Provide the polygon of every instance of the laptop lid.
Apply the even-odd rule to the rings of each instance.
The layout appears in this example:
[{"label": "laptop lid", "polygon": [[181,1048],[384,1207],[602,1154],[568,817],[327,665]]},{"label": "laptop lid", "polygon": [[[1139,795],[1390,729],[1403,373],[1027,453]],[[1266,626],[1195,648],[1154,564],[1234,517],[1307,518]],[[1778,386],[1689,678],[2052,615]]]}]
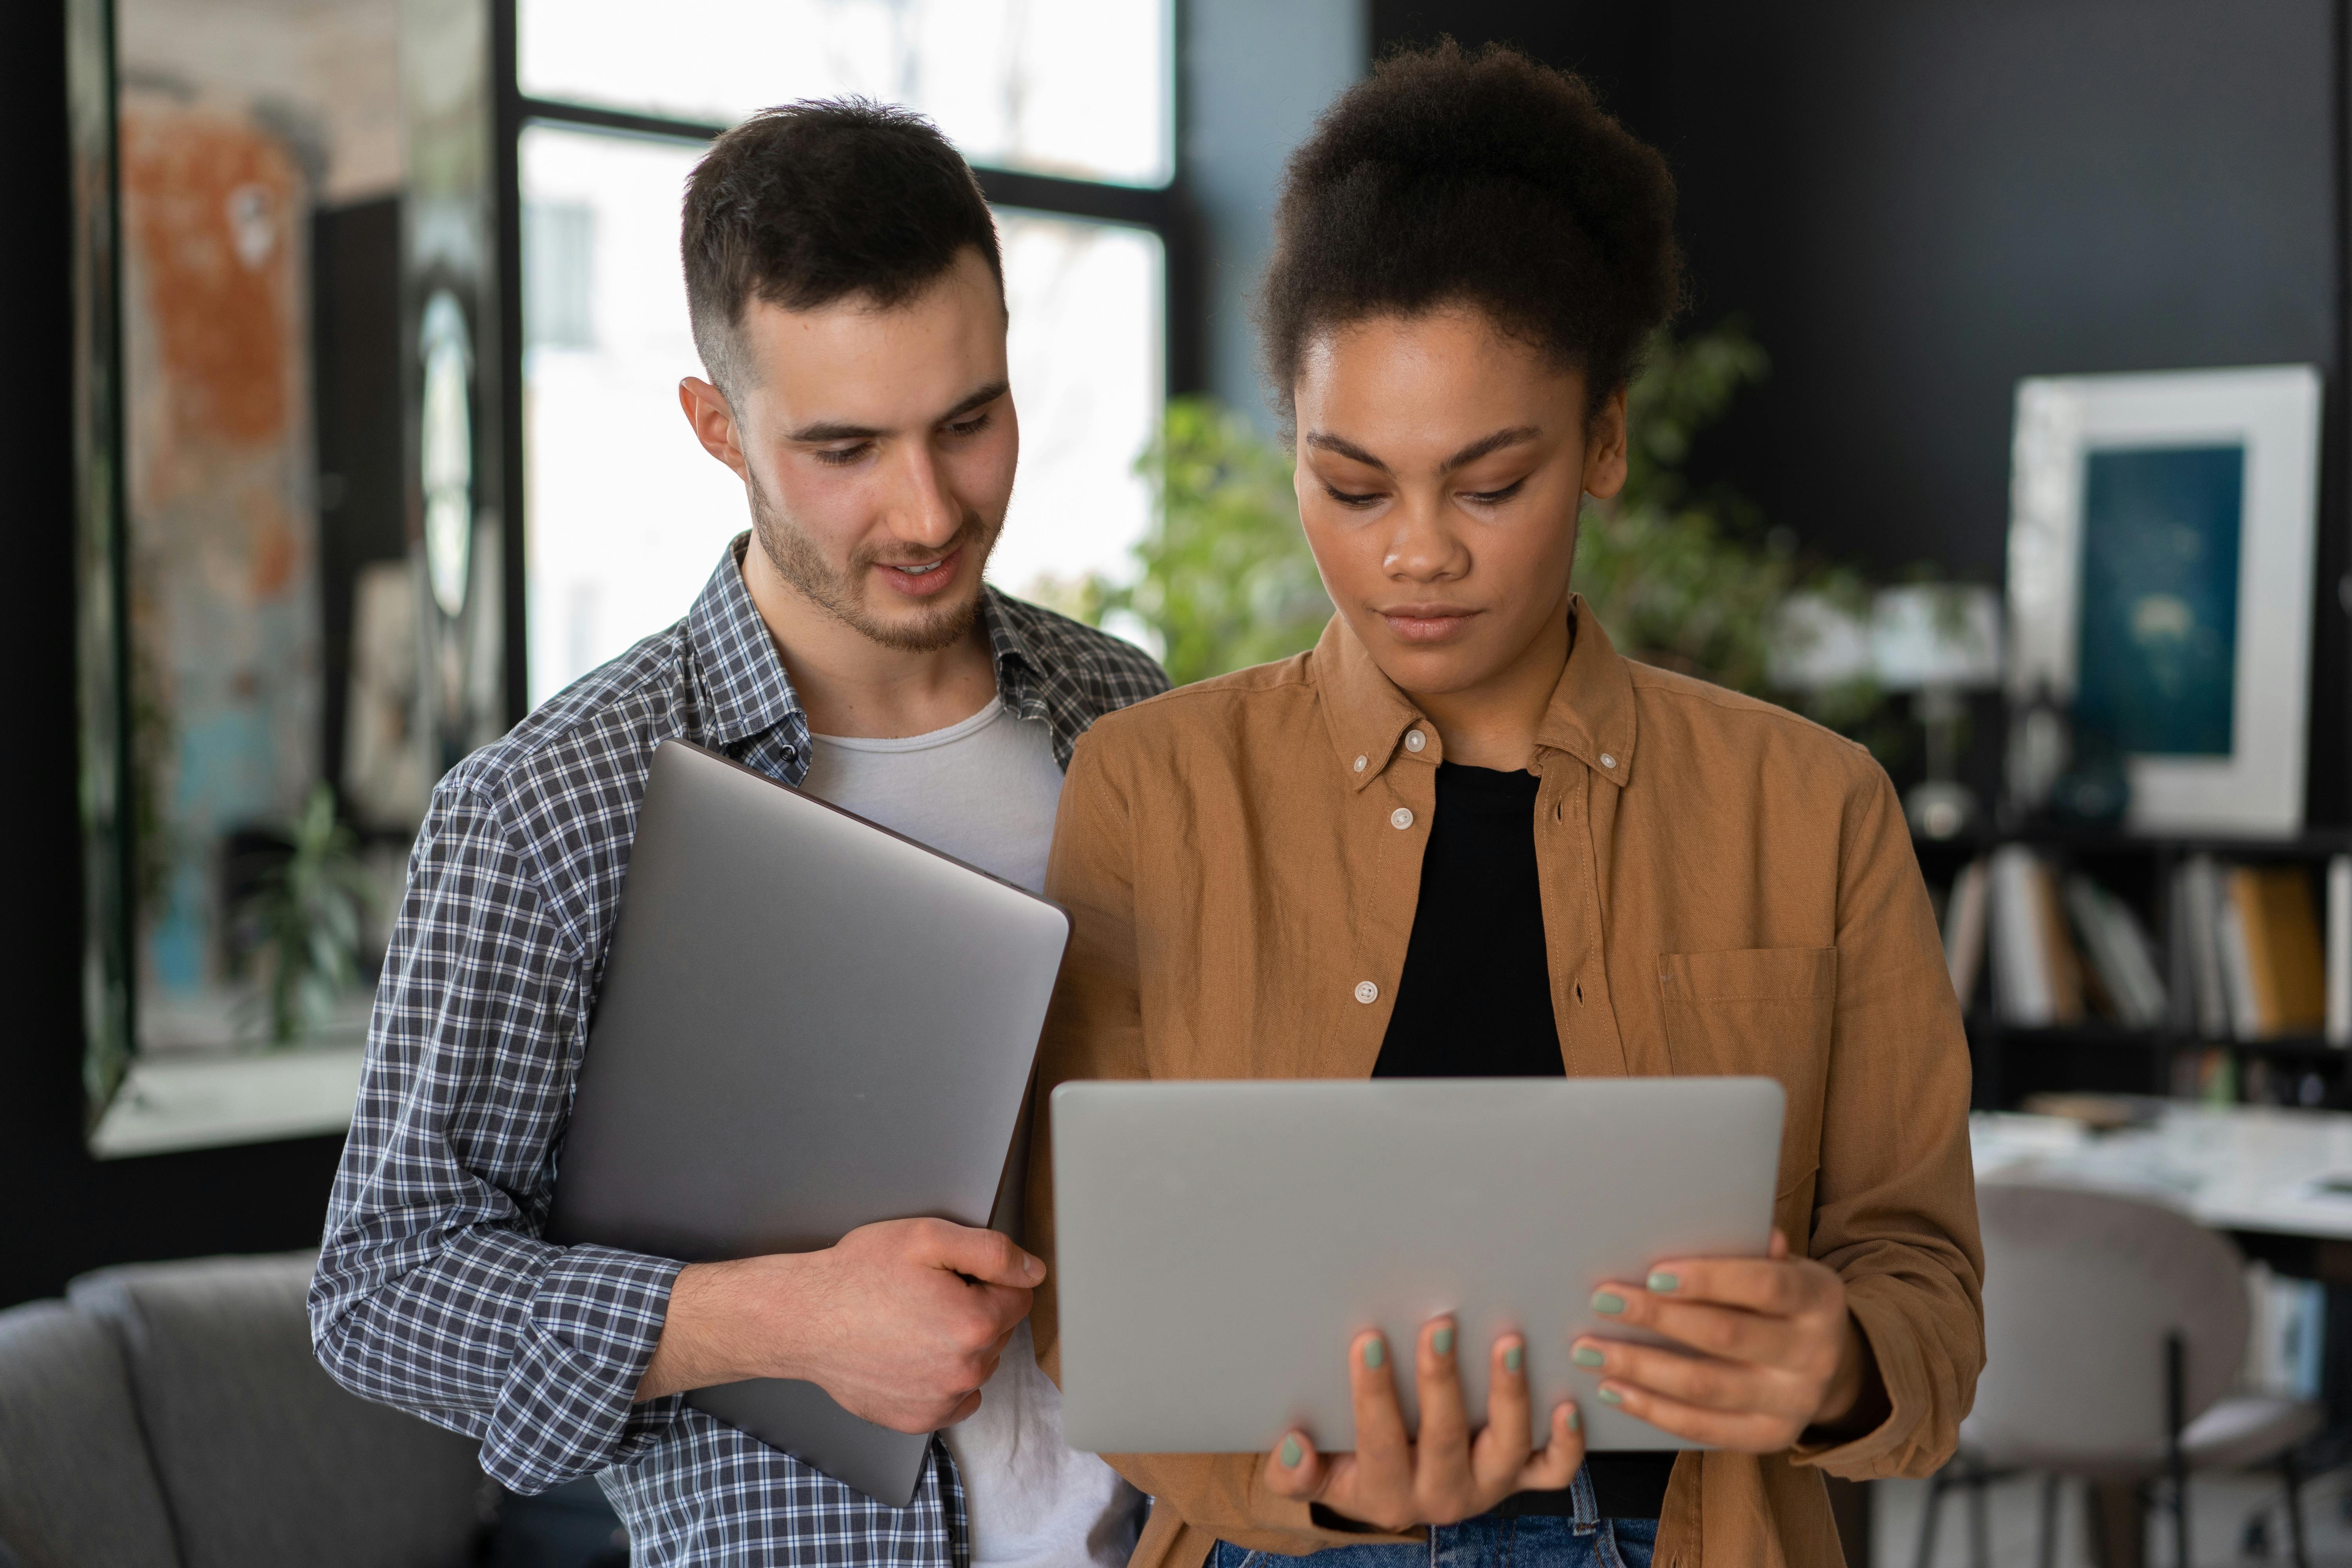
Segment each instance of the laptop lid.
[{"label": "laptop lid", "polygon": [[[1050,902],[699,748],[673,739],[655,752],[557,1176],[548,1237],[563,1244],[591,1242],[688,1261],[822,1248],[864,1223],[924,1215],[983,1227],[1003,1184],[1040,1030],[1067,936],[1067,917]],[[814,1384],[762,1380],[694,1392],[687,1401],[892,1507],[907,1507],[920,1479],[929,1436],[894,1433],[849,1415]]]},{"label": "laptop lid", "polygon": [[[1694,1447],[1594,1398],[1595,1377],[1569,1362],[1575,1335],[1649,1336],[1591,1312],[1589,1297],[1604,1281],[1643,1279],[1653,1261],[1674,1256],[1763,1256],[1769,1240],[1784,1097],[1774,1079],[1719,1078],[1062,1083],[1051,1101],[1064,1432],[1073,1447],[1100,1452],[1261,1452],[1299,1426],[1327,1452],[1354,1447],[1346,1350],[1356,1333],[1374,1326],[1405,1347],[1432,1316],[1455,1312],[1462,1332],[1461,1373],[1473,1421],[1484,1419],[1488,1344],[1507,1328],[1526,1334],[1536,1442],[1561,1396],[1576,1397],[1593,1451]],[[1407,1421],[1416,1421],[1409,1354],[1397,1356]]]}]

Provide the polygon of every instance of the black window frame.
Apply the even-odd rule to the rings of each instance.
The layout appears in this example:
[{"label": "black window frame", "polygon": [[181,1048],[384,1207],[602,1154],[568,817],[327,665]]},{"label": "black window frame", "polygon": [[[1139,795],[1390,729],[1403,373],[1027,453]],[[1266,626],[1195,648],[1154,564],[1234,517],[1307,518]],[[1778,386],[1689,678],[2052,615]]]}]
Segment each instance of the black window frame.
[{"label": "black window frame", "polygon": [[[529,712],[527,591],[527,507],[523,396],[524,323],[520,151],[523,132],[533,125],[559,126],[684,143],[707,142],[729,128],[722,124],[535,97],[522,91],[519,74],[518,0],[490,0],[490,72],[493,85],[492,172],[496,193],[500,378],[501,506],[511,524],[503,531],[505,614],[504,674],[509,719],[518,721]],[[972,170],[991,206],[1013,207],[1056,216],[1119,224],[1153,232],[1161,240],[1163,258],[1163,353],[1165,393],[1170,398],[1199,390],[1204,384],[1198,241],[1185,186],[1184,0],[1170,0],[1171,174],[1167,183],[1154,186],[1089,181],[976,163]]]}]

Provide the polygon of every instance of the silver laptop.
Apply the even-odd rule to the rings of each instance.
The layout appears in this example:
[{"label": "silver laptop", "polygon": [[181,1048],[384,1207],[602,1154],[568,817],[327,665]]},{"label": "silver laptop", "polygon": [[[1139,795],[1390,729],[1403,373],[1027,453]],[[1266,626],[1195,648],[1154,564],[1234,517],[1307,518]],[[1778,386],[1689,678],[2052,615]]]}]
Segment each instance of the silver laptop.
[{"label": "silver laptop", "polygon": [[1559,1397],[1575,1396],[1593,1450],[1694,1447],[1594,1397],[1595,1377],[1570,1362],[1569,1342],[1580,1333],[1638,1337],[1590,1310],[1597,1285],[1645,1279],[1651,1262],[1673,1256],[1763,1256],[1769,1241],[1784,1094],[1774,1079],[1722,1078],[1063,1083],[1051,1104],[1064,1426],[1072,1447],[1099,1452],[1262,1452],[1297,1426],[1329,1452],[1355,1447],[1346,1353],[1355,1333],[1377,1326],[1395,1346],[1408,1421],[1414,1420],[1410,1348],[1426,1320],[1451,1310],[1461,1322],[1461,1368],[1473,1422],[1484,1418],[1488,1345],[1507,1327],[1525,1333],[1538,1442]]},{"label": "silver laptop", "polygon": [[[670,740],[655,752],[557,1177],[548,1235],[561,1244],[596,1243],[688,1261],[821,1248],[866,1222],[923,1215],[979,1227],[1019,1188],[1012,1153],[1037,1041],[1068,931],[1065,914],[1046,901],[697,747]],[[929,1436],[896,1433],[848,1415],[815,1384],[764,1379],[694,1391],[687,1402],[894,1508],[909,1504],[925,1464]]]}]

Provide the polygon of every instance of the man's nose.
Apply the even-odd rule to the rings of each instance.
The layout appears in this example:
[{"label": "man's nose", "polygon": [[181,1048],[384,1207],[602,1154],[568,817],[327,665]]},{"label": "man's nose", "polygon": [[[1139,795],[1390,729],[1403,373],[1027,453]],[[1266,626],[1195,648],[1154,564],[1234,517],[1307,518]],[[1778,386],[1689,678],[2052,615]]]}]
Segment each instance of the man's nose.
[{"label": "man's nose", "polygon": [[901,490],[892,521],[894,532],[905,542],[937,548],[951,541],[963,524],[964,510],[952,493],[936,454],[927,446],[909,446],[905,461]]}]

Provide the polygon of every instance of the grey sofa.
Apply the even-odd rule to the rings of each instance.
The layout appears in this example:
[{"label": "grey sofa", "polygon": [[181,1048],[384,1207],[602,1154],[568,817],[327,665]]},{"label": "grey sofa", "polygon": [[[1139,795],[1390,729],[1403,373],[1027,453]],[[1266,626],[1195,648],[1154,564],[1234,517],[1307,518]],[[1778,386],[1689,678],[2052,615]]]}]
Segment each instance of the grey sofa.
[{"label": "grey sofa", "polygon": [[21,1568],[247,1568],[333,1563],[351,1568],[448,1568],[499,1560],[490,1532],[503,1496],[478,1470],[476,1443],[351,1395],[332,1383],[311,1355],[303,1305],[314,1256],[298,1254],[121,1267],[83,1276],[65,1298],[0,1310],[0,1564],[12,1554]]}]

